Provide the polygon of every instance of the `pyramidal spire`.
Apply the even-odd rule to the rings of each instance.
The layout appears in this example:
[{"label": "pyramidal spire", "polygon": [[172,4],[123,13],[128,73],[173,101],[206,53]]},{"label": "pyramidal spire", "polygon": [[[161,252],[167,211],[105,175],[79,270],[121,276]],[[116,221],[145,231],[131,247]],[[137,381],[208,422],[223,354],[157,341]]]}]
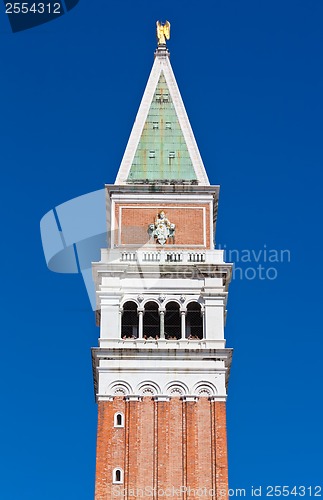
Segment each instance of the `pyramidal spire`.
[{"label": "pyramidal spire", "polygon": [[157,34],[158,46],[155,52],[155,60],[146,87],[115,182],[118,185],[145,182],[185,181],[201,185],[210,185],[198,148],[179,90],[170,62],[170,55],[165,43],[170,37],[170,23],[161,24],[158,20],[157,25]]}]

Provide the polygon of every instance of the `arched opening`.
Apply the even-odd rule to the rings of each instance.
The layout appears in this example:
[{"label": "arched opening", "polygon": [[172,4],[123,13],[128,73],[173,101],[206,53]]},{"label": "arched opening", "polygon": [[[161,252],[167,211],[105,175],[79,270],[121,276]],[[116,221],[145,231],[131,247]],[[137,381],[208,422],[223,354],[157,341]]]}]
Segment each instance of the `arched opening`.
[{"label": "arched opening", "polygon": [[123,413],[119,412],[116,412],[114,416],[114,427],[124,427],[124,417]]},{"label": "arched opening", "polygon": [[154,338],[152,339],[159,338],[160,334],[160,325],[158,307],[157,303],[151,301],[145,304],[145,310],[143,320],[143,335],[145,339]]},{"label": "arched opening", "polygon": [[166,307],[165,322],[165,338],[169,340],[175,340],[181,338],[181,327],[180,308],[179,304],[174,301],[167,303]]},{"label": "arched opening", "polygon": [[113,483],[123,483],[123,470],[120,468],[115,468],[113,472]]},{"label": "arched opening", "polygon": [[138,325],[137,304],[132,301],[127,301],[123,306],[123,311],[121,325],[121,338],[136,338],[138,335]]},{"label": "arched opening", "polygon": [[196,339],[203,339],[203,319],[201,311],[201,305],[197,302],[192,302],[187,305],[186,326],[186,337],[193,340]]}]

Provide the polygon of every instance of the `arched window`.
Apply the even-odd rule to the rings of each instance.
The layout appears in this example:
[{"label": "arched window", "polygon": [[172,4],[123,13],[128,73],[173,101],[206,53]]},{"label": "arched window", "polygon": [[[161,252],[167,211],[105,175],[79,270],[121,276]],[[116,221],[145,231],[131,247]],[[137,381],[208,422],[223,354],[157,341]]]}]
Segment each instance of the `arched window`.
[{"label": "arched window", "polygon": [[123,482],[123,470],[120,468],[115,468],[113,471],[113,483],[116,484],[122,484]]},{"label": "arched window", "polygon": [[114,416],[114,427],[124,427],[124,417],[123,413],[119,412],[116,412]]},{"label": "arched window", "polygon": [[145,304],[145,310],[143,320],[143,335],[145,339],[159,337],[160,333],[160,323],[159,316],[158,307],[157,303],[151,301]]},{"label": "arched window", "polygon": [[166,308],[165,319],[165,338],[169,340],[181,339],[181,327],[180,308],[179,304],[173,301],[166,304]]},{"label": "arched window", "polygon": [[123,311],[121,325],[121,338],[136,338],[138,335],[138,326],[137,305],[134,301],[127,301],[123,306]]},{"label": "arched window", "polygon": [[201,305],[197,302],[192,302],[187,305],[186,326],[186,337],[193,340],[196,339],[203,339],[203,319],[201,311]]}]

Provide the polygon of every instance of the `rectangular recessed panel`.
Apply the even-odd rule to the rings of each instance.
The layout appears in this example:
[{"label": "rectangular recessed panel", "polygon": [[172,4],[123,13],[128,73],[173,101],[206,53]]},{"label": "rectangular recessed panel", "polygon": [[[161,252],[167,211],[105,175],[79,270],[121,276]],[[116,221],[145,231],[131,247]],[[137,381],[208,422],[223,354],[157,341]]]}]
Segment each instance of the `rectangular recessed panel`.
[{"label": "rectangular recessed panel", "polygon": [[157,240],[150,237],[149,230],[149,226],[154,223],[157,215],[162,209],[170,223],[175,224],[175,235],[173,240],[167,242],[167,246],[196,247],[194,246],[209,247],[210,243],[210,228],[208,223],[210,219],[209,208],[208,204],[195,205],[172,204],[165,206],[160,206],[144,204],[116,204],[115,209],[115,224],[118,229],[119,236],[117,240],[117,245],[136,245],[157,244]]}]

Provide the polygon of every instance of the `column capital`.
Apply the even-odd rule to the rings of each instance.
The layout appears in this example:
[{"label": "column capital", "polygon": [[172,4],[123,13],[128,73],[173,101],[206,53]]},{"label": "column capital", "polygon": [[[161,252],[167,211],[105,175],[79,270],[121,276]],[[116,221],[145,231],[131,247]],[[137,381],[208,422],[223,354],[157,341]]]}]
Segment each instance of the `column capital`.
[{"label": "column capital", "polygon": [[170,401],[171,397],[167,395],[155,395],[154,397],[153,395],[153,400],[157,402],[166,402]]},{"label": "column capital", "polygon": [[114,396],[110,395],[104,395],[106,394],[102,395],[98,394],[96,396],[98,401],[104,401],[113,402],[114,400]]},{"label": "column capital", "polygon": [[184,395],[186,396],[182,396],[181,398],[183,402],[197,402],[199,399],[199,397],[195,395]]},{"label": "column capital", "polygon": [[128,395],[124,397],[125,401],[130,402],[137,402],[135,401],[139,402],[142,401],[142,396],[138,395]]},{"label": "column capital", "polygon": [[210,402],[226,402],[227,398],[228,397],[224,396],[213,395],[208,398]]}]

